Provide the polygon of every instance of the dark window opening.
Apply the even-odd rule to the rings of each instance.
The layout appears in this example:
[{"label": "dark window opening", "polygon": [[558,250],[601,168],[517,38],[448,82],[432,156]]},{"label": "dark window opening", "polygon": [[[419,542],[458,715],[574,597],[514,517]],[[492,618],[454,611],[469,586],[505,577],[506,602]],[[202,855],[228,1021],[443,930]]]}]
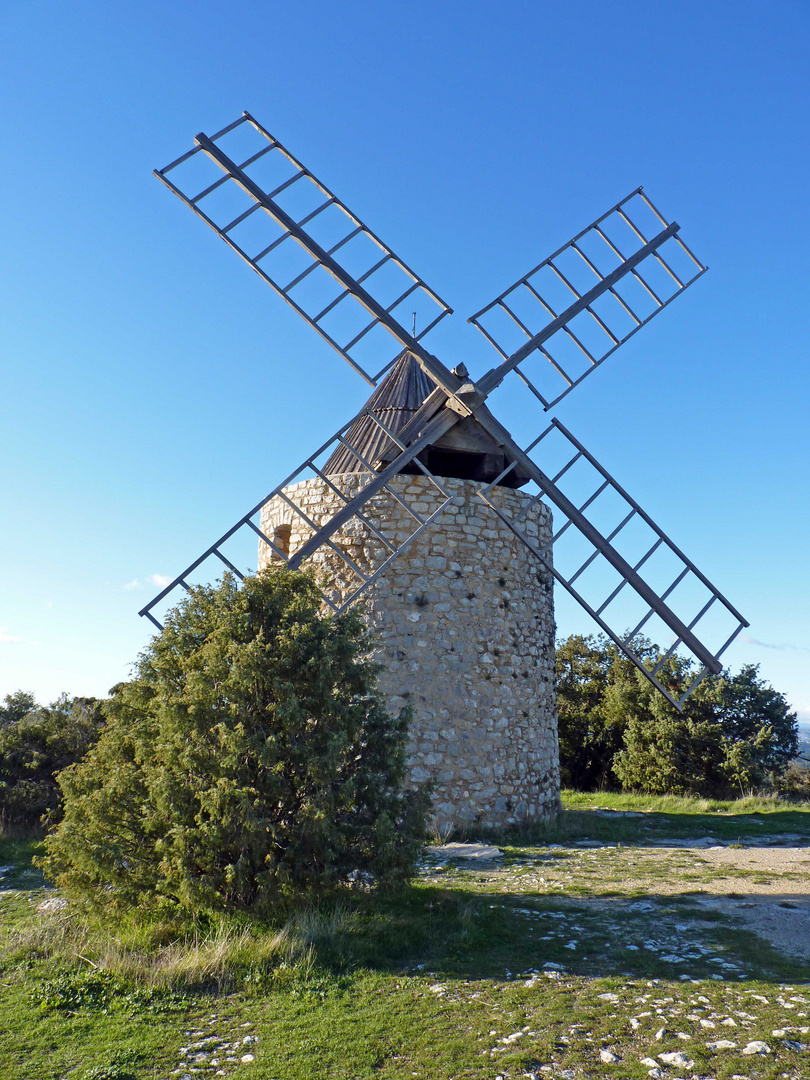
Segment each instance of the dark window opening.
[{"label": "dark window opening", "polygon": [[288,559],[290,551],[291,529],[291,524],[281,524],[274,529],[272,539],[273,544],[279,551],[271,550],[271,562],[282,562],[282,557]]}]

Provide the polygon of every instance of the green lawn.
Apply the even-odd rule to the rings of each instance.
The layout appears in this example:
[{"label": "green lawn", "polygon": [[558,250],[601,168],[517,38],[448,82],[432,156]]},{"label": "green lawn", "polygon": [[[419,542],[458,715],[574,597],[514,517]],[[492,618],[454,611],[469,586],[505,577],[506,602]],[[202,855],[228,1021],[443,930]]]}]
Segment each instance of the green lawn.
[{"label": "green lawn", "polygon": [[[810,1072],[810,975],[810,971],[701,904],[702,891],[711,887],[711,872],[687,851],[657,851],[655,841],[711,835],[736,844],[758,837],[799,836],[810,842],[810,810],[769,801],[725,803],[566,793],[564,816],[556,826],[502,836],[503,859],[475,865],[441,855],[427,857],[418,880],[394,897],[352,896],[319,911],[304,911],[282,928],[225,923],[181,940],[176,928],[133,922],[121,927],[95,927],[71,907],[37,910],[57,896],[29,865],[37,844],[28,840],[0,840],[0,957],[0,1078],[4,1080],[163,1080],[227,1075],[239,1080],[395,1078],[510,1080],[526,1076],[646,1078],[656,1058],[660,1076],[808,1080]],[[767,1044],[768,1053],[741,1052],[757,1040]],[[684,1054],[668,1062],[657,1055]]]}]

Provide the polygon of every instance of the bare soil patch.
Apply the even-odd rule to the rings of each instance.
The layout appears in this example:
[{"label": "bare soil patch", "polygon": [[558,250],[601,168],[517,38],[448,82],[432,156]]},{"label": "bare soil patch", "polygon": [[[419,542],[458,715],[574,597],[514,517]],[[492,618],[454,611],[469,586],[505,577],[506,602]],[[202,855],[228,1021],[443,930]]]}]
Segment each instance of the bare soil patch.
[{"label": "bare soil patch", "polygon": [[778,878],[789,874],[795,892],[810,894],[810,847],[760,846],[752,847],[715,847],[700,851],[698,857],[716,867],[728,866],[739,870],[774,876],[773,884],[752,877],[750,881],[751,892],[778,892]]},{"label": "bare soil patch", "polygon": [[762,847],[748,848],[713,848],[700,852],[698,857],[714,868],[727,867],[737,872],[733,878],[719,877],[707,883],[706,892],[714,895],[700,899],[703,904],[730,916],[787,954],[810,961],[810,847]]},{"label": "bare soil patch", "polygon": [[[584,899],[653,896],[688,897],[734,921],[742,929],[751,930],[787,957],[807,962],[810,981],[810,846],[786,846],[784,841],[796,843],[792,833],[743,839],[743,844],[718,844],[715,838],[657,840],[653,846],[581,841],[574,846],[555,844],[505,865],[481,865],[481,884],[516,894]],[[434,852],[451,858],[459,856],[445,848]]]}]

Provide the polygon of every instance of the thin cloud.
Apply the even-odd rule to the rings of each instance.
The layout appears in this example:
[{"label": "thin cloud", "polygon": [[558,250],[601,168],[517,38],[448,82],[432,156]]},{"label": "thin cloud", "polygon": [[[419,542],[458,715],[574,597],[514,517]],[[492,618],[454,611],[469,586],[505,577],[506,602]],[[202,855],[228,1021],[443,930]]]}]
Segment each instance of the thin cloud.
[{"label": "thin cloud", "polygon": [[20,638],[13,635],[8,632],[6,627],[0,627],[0,643],[11,644],[15,644],[20,643]]},{"label": "thin cloud", "polygon": [[779,651],[789,651],[810,652],[810,648],[791,644],[777,644],[765,642],[746,635],[741,635],[741,641],[763,648]]},{"label": "thin cloud", "polygon": [[152,574],[148,579],[150,583],[157,587],[162,588],[170,584],[173,579],[169,576],[158,574]]},{"label": "thin cloud", "polygon": [[141,584],[137,579],[134,579],[123,586],[124,591],[131,591],[143,588]]}]

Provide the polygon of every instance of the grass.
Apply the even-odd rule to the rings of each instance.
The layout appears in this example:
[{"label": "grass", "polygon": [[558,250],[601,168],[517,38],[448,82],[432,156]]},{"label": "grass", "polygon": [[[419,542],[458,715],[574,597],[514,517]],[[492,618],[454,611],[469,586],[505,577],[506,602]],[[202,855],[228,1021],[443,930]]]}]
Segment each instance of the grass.
[{"label": "grass", "polygon": [[566,790],[562,794],[563,803],[567,809],[591,809],[595,808],[619,811],[651,812],[682,815],[722,814],[735,816],[751,814],[782,812],[793,805],[775,796],[750,795],[734,800],[722,800],[671,795],[654,796],[637,793],[604,793],[582,792]]},{"label": "grass", "polygon": [[[503,860],[475,866],[440,854],[428,857],[417,880],[394,896],[347,895],[341,903],[303,909],[278,926],[257,926],[235,918],[185,930],[141,914],[114,927],[99,925],[70,906],[53,905],[56,895],[30,866],[37,839],[0,838],[0,931],[0,1080],[178,1080],[224,1074],[238,1080],[403,1080],[487,1080],[524,1078],[647,1077],[652,1057],[682,1052],[694,1067],[659,1064],[663,1076],[807,1080],[810,1068],[810,1017],[810,971],[702,903],[715,871],[686,850],[655,847],[659,839],[714,836],[726,839],[810,834],[809,810],[762,799],[725,803],[566,793],[559,823],[500,835]],[[753,1039],[767,1043],[767,1055],[741,1053]],[[736,1045],[725,1050],[709,1046],[722,1038]]]},{"label": "grass", "polygon": [[670,796],[653,796],[619,793],[589,793],[562,791],[562,813],[556,821],[505,830],[478,830],[465,835],[463,839],[480,839],[506,843],[565,843],[586,840],[621,842],[644,845],[665,839],[694,839],[713,835],[719,840],[736,840],[774,835],[794,834],[803,839],[810,839],[810,803],[790,803],[771,797],[750,796],[736,800],[715,800]]}]

